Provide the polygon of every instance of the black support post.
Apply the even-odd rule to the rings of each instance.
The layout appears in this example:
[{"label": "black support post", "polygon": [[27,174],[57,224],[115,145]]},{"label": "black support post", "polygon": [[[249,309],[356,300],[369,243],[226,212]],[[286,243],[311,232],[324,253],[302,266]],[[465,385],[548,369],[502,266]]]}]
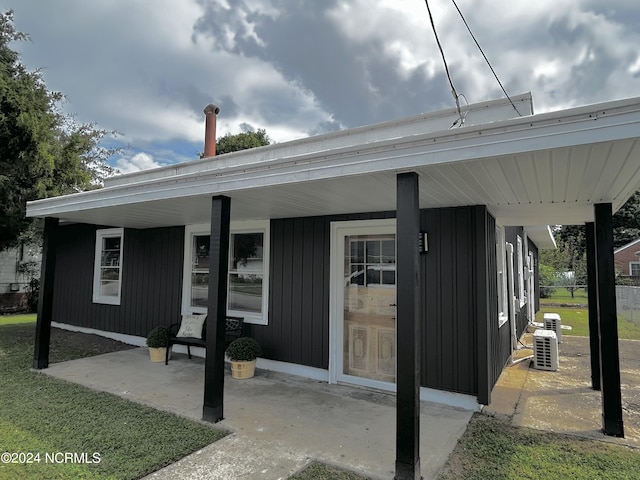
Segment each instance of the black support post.
[{"label": "black support post", "polygon": [[50,336],[51,330],[53,295],[54,291],[53,287],[55,271],[58,229],[59,222],[58,218],[47,217],[45,219],[39,294],[33,365],[33,369],[43,369],[48,367],[49,363]]},{"label": "black support post", "polygon": [[600,346],[600,340],[598,324],[598,308],[596,258],[595,243],[595,226],[593,222],[589,222],[585,224],[586,238],[587,270],[587,280],[589,327],[590,356],[591,370],[592,388],[599,391],[601,389]]},{"label": "black support post", "polygon": [[602,401],[602,416],[603,430],[606,435],[624,437],[621,394],[618,340],[613,245],[612,208],[611,203],[595,204],[595,233],[598,311],[600,342],[601,379]]},{"label": "black support post", "polygon": [[397,337],[397,391],[396,402],[396,480],[415,480],[421,478],[420,470],[420,370],[421,306],[419,278],[419,217],[418,176],[415,172],[397,174],[397,319],[396,323]]},{"label": "black support post", "polygon": [[229,249],[230,219],[230,198],[225,196],[213,196],[212,201],[211,219],[209,284],[208,291],[208,309],[204,389],[203,421],[217,422],[223,419],[224,375],[225,328],[227,301],[227,288]]}]

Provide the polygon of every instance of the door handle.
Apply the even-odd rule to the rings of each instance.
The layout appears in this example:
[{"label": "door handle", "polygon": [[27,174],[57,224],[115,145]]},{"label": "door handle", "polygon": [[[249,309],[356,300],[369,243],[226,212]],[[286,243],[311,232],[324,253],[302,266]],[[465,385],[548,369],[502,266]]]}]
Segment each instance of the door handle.
[{"label": "door handle", "polygon": [[395,307],[398,305],[394,303],[393,304],[389,304],[389,306],[394,307]]}]

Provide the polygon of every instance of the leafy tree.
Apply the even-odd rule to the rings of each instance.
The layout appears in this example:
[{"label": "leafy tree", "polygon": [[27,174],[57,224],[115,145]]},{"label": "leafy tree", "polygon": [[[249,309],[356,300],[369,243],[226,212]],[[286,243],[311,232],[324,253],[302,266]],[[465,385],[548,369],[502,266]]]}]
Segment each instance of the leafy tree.
[{"label": "leafy tree", "polygon": [[614,232],[614,248],[618,248],[640,237],[640,191],[636,191],[614,215],[612,221]]},{"label": "leafy tree", "polygon": [[26,218],[26,202],[98,187],[102,179],[114,170],[105,162],[116,150],[102,147],[101,142],[105,136],[116,133],[96,128],[95,124],[78,124],[72,116],[62,114],[60,108],[64,96],[59,92],[48,91],[40,71],[30,71],[21,63],[19,54],[10,47],[11,42],[28,40],[28,35],[16,31],[13,24],[13,11],[0,12],[0,251],[18,243],[26,237],[39,238],[38,223]]},{"label": "leafy tree", "polygon": [[269,145],[271,142],[264,129],[259,129],[256,131],[248,131],[233,135],[229,133],[219,138],[216,143],[216,154],[220,155],[246,149]]},{"label": "leafy tree", "polygon": [[[558,248],[554,251],[542,251],[540,263],[551,266],[559,272],[572,271],[576,272],[576,282],[583,283],[582,279],[587,277],[581,272],[586,271],[586,240],[585,229],[583,225],[564,225],[556,228],[554,234],[557,240]],[[614,236],[614,248],[618,248],[640,237],[640,191],[633,194],[628,200],[614,215],[612,221]]]}]

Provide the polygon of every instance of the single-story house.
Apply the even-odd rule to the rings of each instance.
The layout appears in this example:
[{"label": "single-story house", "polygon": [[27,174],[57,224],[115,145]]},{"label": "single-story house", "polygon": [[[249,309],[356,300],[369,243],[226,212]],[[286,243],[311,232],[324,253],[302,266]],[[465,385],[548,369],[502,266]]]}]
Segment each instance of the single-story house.
[{"label": "single-story house", "polygon": [[623,276],[640,277],[640,238],[639,238],[615,250],[614,255],[616,269],[619,274]]},{"label": "single-story house", "polygon": [[40,267],[41,255],[39,249],[22,242],[20,245],[0,251],[0,313],[7,313],[25,310],[28,308],[27,295],[31,278],[40,271]]},{"label": "single-story house", "polygon": [[[538,307],[538,250],[555,247],[549,224],[587,224],[590,257],[600,267],[590,277],[602,303],[592,336],[601,335],[594,357],[602,357],[603,391],[606,433],[622,434],[616,323],[615,297],[606,284],[613,273],[611,216],[640,185],[640,97],[534,115],[531,94],[470,105],[461,114],[453,109],[252,149],[107,179],[102,189],[28,203],[28,217],[45,217],[45,260],[34,368],[45,368],[48,362],[48,330],[50,324],[105,334],[142,345],[148,332],[156,325],[174,323],[182,313],[207,312],[216,323],[227,313],[242,316],[265,351],[257,366],[326,381],[397,391],[399,406],[415,406],[419,397],[473,408],[490,402],[492,389],[511,356],[517,340]],[[222,418],[222,353],[220,330],[207,337],[204,419]],[[211,156],[217,107],[209,106],[204,153]],[[398,421],[398,432],[415,431],[415,408],[407,408]],[[606,300],[614,307],[612,319]]]}]

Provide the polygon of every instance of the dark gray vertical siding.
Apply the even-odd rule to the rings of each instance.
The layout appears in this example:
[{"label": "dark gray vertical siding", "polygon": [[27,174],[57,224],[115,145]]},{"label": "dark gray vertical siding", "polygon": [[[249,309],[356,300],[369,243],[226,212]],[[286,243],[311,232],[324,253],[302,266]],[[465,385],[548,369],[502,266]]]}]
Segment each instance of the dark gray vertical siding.
[{"label": "dark gray vertical siding", "polygon": [[251,325],[252,335],[262,344],[265,358],[320,368],[328,369],[329,345],[330,243],[330,222],[394,217],[394,212],[384,212],[334,216],[281,219],[271,220],[271,232],[269,324],[265,326]]},{"label": "dark gray vertical siding", "polygon": [[[476,308],[477,294],[473,273],[477,259],[474,209],[484,206],[421,210],[421,228],[428,233],[429,252],[421,257],[424,295],[423,311],[425,326],[423,340],[423,375],[421,381],[424,386],[471,394],[477,394],[477,322],[487,322],[487,311],[478,312]],[[330,225],[332,221],[341,221],[394,218],[394,212],[381,212],[349,215],[271,220],[269,326],[252,325],[252,333],[264,346],[265,358],[328,369],[329,325]],[[493,258],[493,266],[488,266],[495,283],[495,228],[492,218],[486,213],[489,239],[483,239],[483,244],[489,245],[481,254]],[[497,302],[489,301],[493,312],[492,319],[497,326]],[[484,284],[483,295],[488,295]],[[495,284],[492,296],[496,295]]]},{"label": "dark gray vertical siding", "polygon": [[182,288],[182,271],[184,244],[184,227],[163,228],[142,230],[124,229],[121,305],[94,304],[92,300],[95,242],[95,231],[101,227],[78,224],[61,227],[60,252],[57,259],[53,313],[54,321],[89,328],[133,335],[144,336],[156,325],[175,323],[179,317]]},{"label": "dark gray vertical siding", "polygon": [[473,394],[477,393],[476,362],[477,355],[476,342],[476,318],[486,316],[485,312],[476,312],[473,281],[473,272],[475,257],[473,211],[468,206],[458,208],[430,209],[421,211],[421,228],[428,233],[428,253],[422,256],[423,314],[425,318],[423,345],[424,351],[421,383],[425,386],[459,392]]}]

